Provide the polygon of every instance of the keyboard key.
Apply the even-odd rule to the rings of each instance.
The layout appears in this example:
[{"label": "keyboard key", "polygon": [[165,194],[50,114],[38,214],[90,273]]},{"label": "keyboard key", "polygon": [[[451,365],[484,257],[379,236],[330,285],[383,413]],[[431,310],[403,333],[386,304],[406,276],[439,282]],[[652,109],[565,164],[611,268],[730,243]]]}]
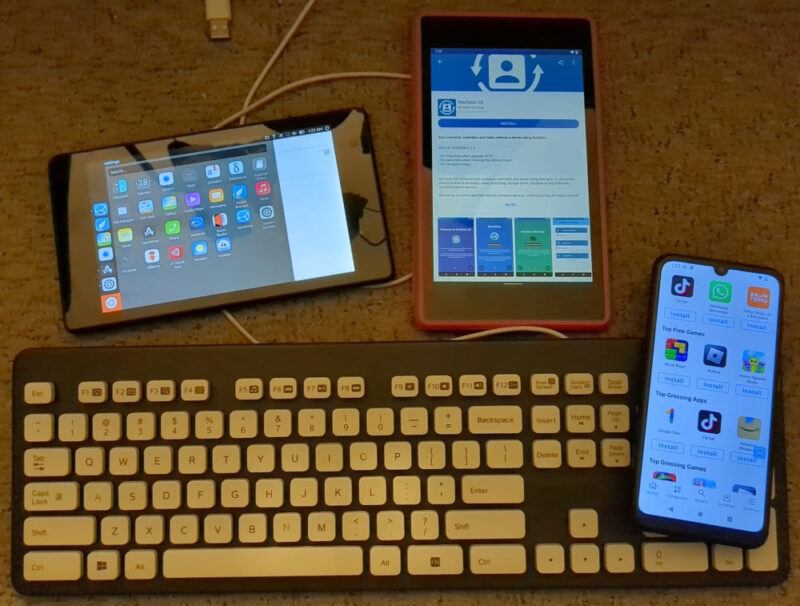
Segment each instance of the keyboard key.
[{"label": "keyboard key", "polygon": [[394,411],[390,408],[372,408],[367,411],[367,434],[370,436],[391,436],[394,432]]},{"label": "keyboard key", "polygon": [[570,567],[572,571],[578,574],[596,574],[600,569],[600,551],[597,545],[589,543],[570,544]]},{"label": "keyboard key", "polygon": [[360,505],[373,505],[377,506],[384,505],[387,501],[387,494],[386,479],[382,476],[363,476],[359,478],[358,487]]},{"label": "keyboard key", "polygon": [[344,377],[339,377],[337,381],[337,394],[340,399],[359,399],[364,397],[366,392],[365,386],[366,387],[364,378],[359,376],[348,376]]},{"label": "keyboard key", "polygon": [[74,581],[80,579],[83,574],[83,554],[79,551],[32,551],[25,554],[23,561],[23,577],[29,581]]},{"label": "keyboard key", "polygon": [[418,377],[411,375],[401,375],[391,377],[391,392],[393,397],[398,398],[411,398],[416,397],[419,393],[419,386]]},{"label": "keyboard key", "polygon": [[708,570],[708,546],[703,543],[691,543],[647,542],[642,544],[642,566],[647,572],[660,573],[695,572],[702,572]]},{"label": "keyboard key", "polygon": [[113,401],[119,403],[135,403],[140,401],[142,396],[142,390],[140,381],[135,380],[121,380],[113,382],[111,392]]},{"label": "keyboard key", "polygon": [[330,512],[313,512],[308,515],[308,524],[307,535],[310,542],[331,542],[335,540],[336,536],[336,517],[334,513]]},{"label": "keyboard key", "polygon": [[376,517],[376,526],[375,530],[377,538],[382,541],[399,541],[403,539],[405,534],[404,514],[400,511],[379,511]]},{"label": "keyboard key", "polygon": [[267,516],[262,513],[249,513],[239,516],[238,523],[238,539],[243,543],[262,543],[266,541],[267,537]]},{"label": "keyboard key", "polygon": [[66,448],[30,448],[25,451],[24,456],[24,465],[25,475],[29,477],[63,477],[68,475],[71,470],[71,452]]},{"label": "keyboard key", "polygon": [[621,438],[605,438],[601,440],[600,450],[601,448],[601,462],[606,467],[629,467],[631,463],[630,443],[627,439]]},{"label": "keyboard key", "polygon": [[565,420],[566,430],[571,433],[592,433],[595,428],[595,417],[594,408],[590,405],[571,405],[566,407],[565,412]]},{"label": "keyboard key", "polygon": [[126,421],[126,436],[128,440],[135,441],[146,441],[153,440],[156,435],[156,417],[154,413],[150,412],[135,412],[127,414]]},{"label": "keyboard key", "polygon": [[497,374],[492,377],[493,391],[494,395],[499,396],[518,396],[521,392],[521,380],[519,374]]},{"label": "keyboard key", "polygon": [[271,438],[289,437],[291,434],[292,426],[291,411],[284,409],[276,409],[274,410],[269,410],[264,413],[264,436]]},{"label": "keyboard key", "polygon": [[539,434],[551,434],[558,433],[561,427],[560,420],[560,410],[558,406],[552,405],[534,405],[531,409],[531,419],[533,432]]},{"label": "keyboard key", "polygon": [[346,541],[366,541],[370,536],[370,522],[369,513],[362,511],[347,511],[342,516],[342,531],[341,529],[342,538]]},{"label": "keyboard key", "polygon": [[744,566],[744,554],[742,548],[725,545],[716,544],[712,546],[711,554],[713,567],[717,570],[736,572],[742,570]]},{"label": "keyboard key", "polygon": [[101,523],[101,544],[109,546],[118,546],[128,544],[130,537],[130,517],[122,515],[114,515],[102,518]]},{"label": "keyboard key", "polygon": [[157,402],[161,403],[174,401],[176,397],[176,383],[172,380],[167,380],[160,379],[156,380],[149,380],[146,385],[146,397],[149,402]]},{"label": "keyboard key", "polygon": [[264,381],[260,378],[238,378],[235,383],[234,390],[235,398],[240,401],[252,401],[261,400],[264,396]]},{"label": "keyboard key", "polygon": [[110,581],[119,578],[120,574],[120,552],[112,550],[97,550],[89,553],[86,560],[87,576],[90,580],[97,581]]},{"label": "keyboard key", "polygon": [[771,507],[768,519],[769,529],[766,541],[763,545],[757,548],[747,550],[747,566],[749,570],[758,571],[773,571],[778,569],[779,564],[777,538],[777,522],[775,509]]},{"label": "keyboard key", "polygon": [[52,441],[54,437],[54,416],[51,414],[27,414],[24,420],[24,437],[26,442],[35,443],[42,443]]},{"label": "keyboard key", "polygon": [[75,482],[33,482],[25,485],[23,506],[26,511],[72,511],[77,509],[79,501],[79,484]]},{"label": "keyboard key", "polygon": [[395,476],[393,479],[392,496],[393,494],[393,502],[398,505],[418,505],[421,501],[421,484],[419,476]]},{"label": "keyboard key", "polygon": [[109,473],[118,476],[131,476],[137,474],[139,470],[139,456],[137,447],[119,446],[111,449],[109,453]]},{"label": "keyboard key", "polygon": [[256,481],[255,492],[255,501],[258,508],[278,508],[282,506],[284,501],[283,494],[283,480],[275,478],[261,479]]},{"label": "keyboard key", "polygon": [[444,442],[438,441],[420,441],[417,446],[417,465],[424,470],[435,470],[444,469],[446,462],[446,448]]},{"label": "keyboard key", "polygon": [[490,440],[486,442],[486,463],[489,468],[494,469],[517,469],[523,466],[523,445],[521,441],[515,440]]},{"label": "keyboard key", "polygon": [[334,507],[338,507],[349,506],[352,502],[353,498],[352,493],[352,481],[350,477],[329,477],[325,479],[324,494],[325,504]]},{"label": "keyboard key", "polygon": [[484,575],[495,574],[525,574],[527,567],[525,546],[515,544],[482,544],[480,545],[472,545],[469,549],[470,571],[474,574]]},{"label": "keyboard key", "polygon": [[623,395],[628,393],[628,377],[627,373],[617,372],[615,373],[601,373],[598,378],[600,393],[606,395]]},{"label": "keyboard key", "polygon": [[298,435],[302,437],[320,437],[325,435],[326,428],[325,419],[325,411],[321,409],[303,409],[298,412],[297,429]]},{"label": "keyboard key", "polygon": [[254,438],[258,433],[258,413],[253,410],[242,410],[229,413],[228,426],[228,434],[231,438],[238,439],[245,439]]},{"label": "keyboard key", "polygon": [[58,439],[62,442],[78,442],[85,441],[88,437],[88,415],[81,413],[68,413],[60,416],[58,422]]},{"label": "keyboard key", "polygon": [[49,404],[55,401],[55,385],[51,382],[27,382],[24,387],[24,403],[34,405]]},{"label": "keyboard key", "polygon": [[462,412],[461,408],[453,406],[439,406],[434,409],[434,417],[435,433],[442,435],[459,435],[462,431]]},{"label": "keyboard key", "polygon": [[570,395],[589,395],[593,393],[594,389],[594,380],[592,374],[588,373],[568,373],[564,379],[566,393]]},{"label": "keyboard key", "polygon": [[522,430],[522,409],[517,406],[496,405],[492,406],[471,406],[468,411],[468,420],[469,431],[474,434],[519,434]]},{"label": "keyboard key", "polygon": [[182,514],[170,517],[169,534],[171,544],[181,545],[196,544],[199,538],[199,517],[194,514]]},{"label": "keyboard key", "polygon": [[600,426],[602,431],[608,433],[625,433],[629,431],[630,427],[630,415],[629,406],[622,404],[605,404],[600,407]]},{"label": "keyboard key", "polygon": [[409,574],[414,576],[431,575],[457,575],[462,573],[464,569],[464,559],[462,547],[457,545],[432,545],[428,546],[418,545],[412,545],[407,548],[407,569]]},{"label": "keyboard key", "polygon": [[396,576],[400,574],[402,565],[401,562],[401,553],[400,548],[396,546],[379,545],[373,546],[370,550],[370,573],[375,576]]},{"label": "keyboard key", "polygon": [[210,397],[210,382],[206,379],[186,379],[180,382],[180,392],[182,400],[188,402],[196,402],[207,401]]},{"label": "keyboard key", "polygon": [[558,395],[560,387],[558,374],[552,373],[538,373],[536,374],[532,374],[530,380],[530,389],[532,394],[536,396],[549,396]]},{"label": "keyboard key", "polygon": [[412,450],[410,442],[392,442],[384,443],[384,455],[383,457],[385,470],[407,470],[411,468],[412,462]]},{"label": "keyboard key", "polygon": [[[249,506],[249,481],[246,479],[238,478],[236,479],[226,479],[221,482],[220,491],[220,503],[223,508],[230,509],[240,509]],[[309,479],[316,482],[315,478]]]},{"label": "keyboard key", "polygon": [[445,513],[445,533],[448,539],[455,540],[482,539],[520,539],[525,537],[525,513],[520,510],[479,510],[450,510]]},{"label": "keyboard key", "polygon": [[460,440],[452,442],[451,451],[451,465],[457,469],[475,469],[479,467],[480,463],[480,446],[479,442],[471,440],[468,441]]},{"label": "keyboard key", "polygon": [[111,509],[114,504],[114,488],[112,483],[104,481],[102,482],[88,482],[83,487],[83,506],[86,511],[107,511]]},{"label": "keyboard key", "polygon": [[349,453],[350,469],[357,471],[368,471],[375,470],[378,465],[378,457],[377,444],[373,442],[355,442],[350,445]]},{"label": "keyboard key", "polygon": [[425,393],[428,397],[435,398],[441,398],[450,397],[453,392],[453,379],[448,375],[429,375],[425,377]]},{"label": "keyboard key", "polygon": [[224,414],[220,411],[207,410],[195,416],[195,427],[194,431],[195,435],[198,439],[211,440],[219,440],[224,434]]},{"label": "keyboard key", "polygon": [[415,435],[413,436],[426,435],[428,432],[428,412],[426,408],[422,407],[405,407],[401,409],[400,420],[400,430],[403,435]]},{"label": "keyboard key", "polygon": [[521,475],[501,475],[466,475],[462,477],[461,487],[462,501],[468,504],[518,504],[524,502],[524,481]]},{"label": "keyboard key", "polygon": [[487,391],[487,383],[486,376],[479,374],[466,374],[459,377],[459,394],[465,397],[480,397],[486,395]]},{"label": "keyboard key", "polygon": [[125,553],[124,564],[124,570],[125,578],[131,580],[147,580],[155,578],[158,570],[158,556],[156,550],[133,550]]},{"label": "keyboard key", "polygon": [[359,413],[358,409],[352,408],[336,408],[332,414],[332,434],[338,437],[351,436],[357,436],[360,430]]},{"label": "keyboard key", "polygon": [[56,516],[42,517],[32,516],[25,519],[23,534],[25,544],[32,546],[81,546],[90,545],[95,542],[96,522],[94,516]]},{"label": "keyboard key", "polygon": [[561,443],[557,440],[533,440],[533,463],[536,468],[543,469],[555,469],[561,467],[562,463],[562,456]]},{"label": "keyboard key", "polygon": [[203,474],[207,469],[207,450],[205,446],[199,445],[192,445],[190,446],[181,446],[178,451],[178,469],[181,474],[190,475]]},{"label": "keyboard key", "polygon": [[565,558],[564,549],[562,545],[554,543],[542,543],[535,546],[535,562],[536,570],[541,574],[560,574],[564,572],[565,568]]},{"label": "keyboard key", "polygon": [[439,523],[438,512],[431,510],[418,510],[411,513],[410,530],[412,539],[416,541],[432,541],[439,539]]},{"label": "keyboard key", "polygon": [[278,400],[288,400],[295,399],[298,393],[297,380],[294,378],[272,378],[269,383],[269,393],[271,399]]},{"label": "keyboard key", "polygon": [[108,384],[104,381],[81,381],[78,386],[78,401],[87,404],[97,404],[106,402],[108,398]]},{"label": "keyboard key", "polygon": [[604,545],[604,553],[603,558],[606,570],[612,574],[628,574],[634,572],[635,568],[635,554],[633,546],[627,543],[608,543]]},{"label": "keyboard key", "polygon": [[144,515],[136,518],[135,523],[135,532],[134,530],[135,542],[139,545],[157,545],[162,543],[164,539],[164,516],[160,515]]},{"label": "keyboard key", "polygon": [[455,480],[452,476],[446,475],[432,475],[427,478],[426,492],[429,503],[435,505],[449,505],[454,503],[456,495]]},{"label": "keyboard key", "polygon": [[569,510],[568,515],[568,525],[570,536],[574,538],[583,539],[588,539],[597,538],[599,531],[598,515],[596,510],[589,508],[574,508]]},{"label": "keyboard key", "polygon": [[309,377],[303,380],[303,393],[305,398],[315,400],[330,398],[332,393],[331,388],[331,381],[329,377]]},{"label": "keyboard key", "polygon": [[188,412],[184,411],[172,411],[162,413],[160,418],[161,430],[161,437],[166,440],[184,440],[189,436],[190,426],[190,416]]},{"label": "keyboard key", "polygon": [[[238,473],[241,468],[241,450],[239,446],[235,444],[224,444],[215,446],[212,450],[212,470],[218,474],[229,474]],[[293,446],[300,446],[299,450],[305,451],[306,470],[307,468],[307,445],[286,445],[284,449],[291,449],[291,454],[287,457],[294,462],[293,458],[298,450]]]},{"label": "keyboard key", "polygon": [[226,544],[231,542],[233,538],[233,518],[231,514],[213,514],[205,516],[203,523],[203,538],[206,544]]},{"label": "keyboard key", "polygon": [[589,439],[571,439],[566,442],[567,462],[570,467],[577,468],[588,468],[596,466],[596,445],[594,441]]}]

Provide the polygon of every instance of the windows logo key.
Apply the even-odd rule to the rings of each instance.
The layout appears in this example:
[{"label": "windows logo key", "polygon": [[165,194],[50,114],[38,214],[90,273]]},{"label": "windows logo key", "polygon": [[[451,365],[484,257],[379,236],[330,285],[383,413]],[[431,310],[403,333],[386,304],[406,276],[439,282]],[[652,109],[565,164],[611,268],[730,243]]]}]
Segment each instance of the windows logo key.
[{"label": "windows logo key", "polygon": [[456,115],[456,99],[452,98],[440,98],[437,102],[437,108],[439,116],[447,116],[447,117]]}]

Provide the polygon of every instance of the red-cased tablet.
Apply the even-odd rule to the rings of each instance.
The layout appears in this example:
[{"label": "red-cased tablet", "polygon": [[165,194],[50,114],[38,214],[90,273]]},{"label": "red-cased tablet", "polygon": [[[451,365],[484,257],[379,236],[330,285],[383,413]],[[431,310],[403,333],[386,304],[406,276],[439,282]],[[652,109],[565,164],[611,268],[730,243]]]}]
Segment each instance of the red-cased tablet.
[{"label": "red-cased tablet", "polygon": [[598,97],[596,85],[597,62],[593,47],[594,25],[588,18],[509,15],[422,15],[415,28],[415,80],[413,105],[415,114],[416,216],[414,299],[417,324],[424,329],[474,329],[518,325],[538,325],[561,329],[600,330],[607,327],[610,317]]}]

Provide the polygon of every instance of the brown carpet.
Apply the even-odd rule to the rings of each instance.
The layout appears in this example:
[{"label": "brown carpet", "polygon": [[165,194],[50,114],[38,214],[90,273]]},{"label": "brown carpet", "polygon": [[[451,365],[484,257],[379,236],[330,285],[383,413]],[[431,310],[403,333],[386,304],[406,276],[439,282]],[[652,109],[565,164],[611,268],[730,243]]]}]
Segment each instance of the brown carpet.
[{"label": "brown carpet", "polygon": [[[794,478],[800,475],[800,315],[798,291],[800,160],[800,55],[797,50],[800,28],[800,7],[796,0],[755,1],[723,0],[666,2],[630,0],[524,2],[464,0],[359,2],[319,0],[262,87],[263,93],[301,77],[335,71],[364,70],[411,71],[411,17],[424,10],[574,13],[593,14],[598,25],[613,317],[607,336],[643,336],[651,261],[662,252],[675,251],[773,265],[787,278],[783,361],[792,546],[800,545],[800,503]],[[24,347],[58,345],[239,343],[243,341],[218,311],[149,322],[100,334],[71,336],[61,322],[46,170],[47,160],[54,153],[207,129],[239,108],[251,83],[302,6],[302,1],[234,0],[233,40],[214,44],[205,37],[202,2],[141,1],[5,0],[0,9],[0,273],[2,288],[0,303],[0,401],[9,420],[11,359]],[[395,80],[355,80],[312,87],[281,97],[252,116],[253,120],[359,105],[370,113],[398,276],[411,271],[412,193],[409,153],[409,83]],[[418,332],[413,325],[409,284],[379,291],[349,290],[283,301],[252,304],[234,310],[239,320],[264,342],[349,341],[443,338]],[[140,599],[147,604],[479,604],[795,604],[800,594],[800,558],[795,550],[793,575],[785,585],[776,588],[649,591],[576,591],[207,597]],[[0,552],[0,602],[21,603],[9,583],[10,425],[0,424],[0,503],[3,525]]]}]

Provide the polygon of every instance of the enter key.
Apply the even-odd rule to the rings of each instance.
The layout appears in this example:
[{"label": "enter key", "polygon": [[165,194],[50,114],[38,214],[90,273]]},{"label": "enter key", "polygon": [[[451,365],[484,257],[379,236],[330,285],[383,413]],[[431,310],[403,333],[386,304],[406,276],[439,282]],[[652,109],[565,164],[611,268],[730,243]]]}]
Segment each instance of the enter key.
[{"label": "enter key", "polygon": [[461,484],[462,492],[462,501],[467,504],[521,504],[524,500],[524,481],[521,475],[507,474],[493,475],[463,475]]}]

